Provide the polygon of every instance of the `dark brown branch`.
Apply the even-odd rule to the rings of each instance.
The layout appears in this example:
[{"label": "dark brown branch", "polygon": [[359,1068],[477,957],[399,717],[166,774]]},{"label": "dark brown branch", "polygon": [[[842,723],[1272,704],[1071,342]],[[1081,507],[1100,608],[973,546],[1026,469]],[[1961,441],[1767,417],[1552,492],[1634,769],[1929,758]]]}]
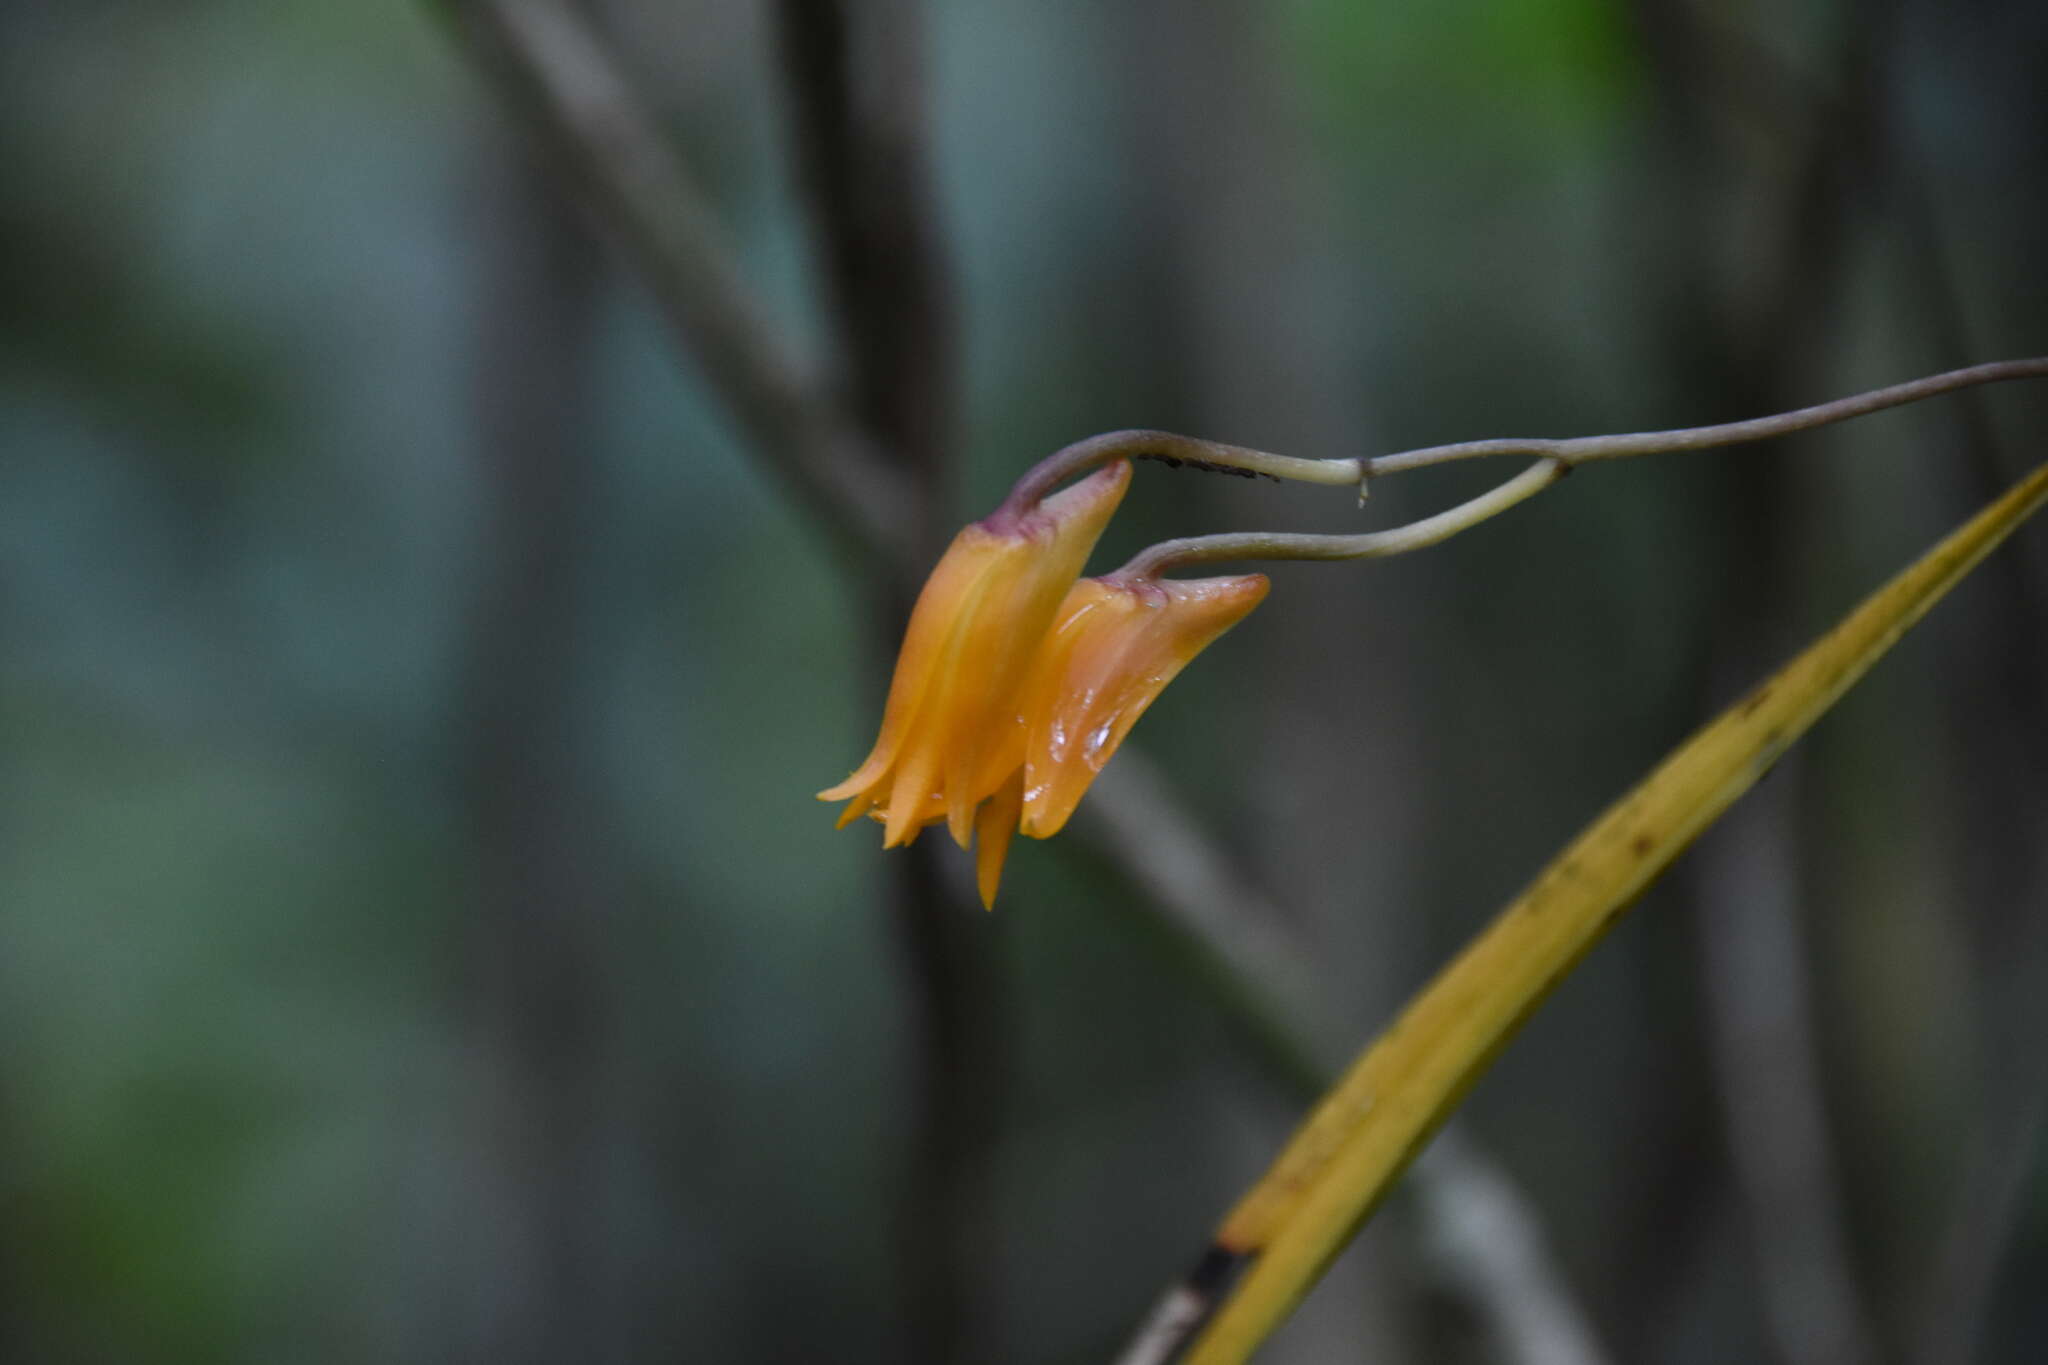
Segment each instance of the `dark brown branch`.
[{"label": "dark brown branch", "polygon": [[559,0],[439,0],[456,22],[480,68],[585,201],[597,224],[617,239],[643,277],[684,347],[701,365],[711,386],[730,406],[753,446],[781,475],[788,492],[850,549],[901,581],[915,560],[912,517],[919,502],[912,488],[836,410],[745,289],[705,200],[582,17]]},{"label": "dark brown branch", "polygon": [[[836,0],[779,0],[775,11],[792,132],[838,353],[860,429],[902,478],[915,559],[935,556],[948,534],[949,472],[953,464],[953,329],[928,182],[917,0],[874,0],[855,7]],[[975,1177],[997,1129],[1007,1061],[998,965],[989,940],[1001,926],[973,912],[946,877],[936,849],[914,848],[894,866],[889,902],[913,1011],[914,1103],[899,1240],[906,1290],[907,1360],[938,1363],[967,1357],[972,1275],[983,1259]],[[883,594],[869,635],[875,656],[891,656],[911,603],[901,591]]]},{"label": "dark brown branch", "polygon": [[955,427],[954,324],[928,161],[919,9],[911,0],[879,0],[855,8],[836,0],[777,0],[777,25],[799,173],[813,220],[821,271],[835,313],[840,347],[855,414],[920,486],[927,500],[942,507],[950,479]]}]

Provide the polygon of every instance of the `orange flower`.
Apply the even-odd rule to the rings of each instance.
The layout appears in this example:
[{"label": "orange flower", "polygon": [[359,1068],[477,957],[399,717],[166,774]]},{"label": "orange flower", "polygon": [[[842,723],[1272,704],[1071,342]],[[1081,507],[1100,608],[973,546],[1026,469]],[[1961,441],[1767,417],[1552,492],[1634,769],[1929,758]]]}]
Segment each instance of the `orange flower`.
[{"label": "orange flower", "polygon": [[979,829],[981,880],[988,901],[1016,824],[1025,738],[1019,700],[1039,646],[1130,480],[1130,464],[1120,460],[1019,515],[1001,513],[962,529],[927,581],[913,610],[893,679],[878,740],[866,761],[846,781],[819,794],[823,800],[848,800],[840,825],[868,812],[885,824],[885,848],[909,843],[924,826],[943,819],[962,848]]},{"label": "orange flower", "polygon": [[1000,513],[961,530],[922,590],[907,629],[876,744],[862,767],[819,799],[847,802],[840,827],[866,813],[885,825],[884,848],[907,844],[926,826],[944,820],[962,848],[975,844],[980,899],[991,907],[1014,834],[1045,838],[1059,831],[1136,721],[1187,663],[1264,599],[1269,583],[1260,575],[1188,581],[1112,578],[1077,580],[1079,570],[1128,486],[1129,464],[1120,460],[1021,515]]},{"label": "orange flower", "polygon": [[1063,828],[1084,794],[1146,708],[1195,656],[1246,615],[1268,594],[1268,579],[1258,574],[1201,580],[1153,580],[1083,579],[1072,587],[1040,652],[1023,700],[1027,732],[1021,797],[1020,829],[1027,836],[1046,839]]}]

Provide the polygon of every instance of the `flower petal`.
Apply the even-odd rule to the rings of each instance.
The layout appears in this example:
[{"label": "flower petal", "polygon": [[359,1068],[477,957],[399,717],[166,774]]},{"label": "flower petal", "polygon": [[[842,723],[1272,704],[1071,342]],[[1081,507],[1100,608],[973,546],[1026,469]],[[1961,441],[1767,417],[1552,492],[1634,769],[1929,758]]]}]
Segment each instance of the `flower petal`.
[{"label": "flower petal", "polygon": [[965,847],[973,835],[975,810],[1022,764],[1024,733],[1018,700],[1030,663],[1061,602],[1130,482],[1129,464],[1120,461],[1057,493],[1024,515],[990,518],[962,529],[920,593],[900,652],[879,736],[867,759],[846,780],[820,793],[820,799],[866,802],[842,817],[842,824],[872,807],[885,823],[885,848],[908,842],[923,825],[944,817],[955,840]]},{"label": "flower petal", "polygon": [[989,577],[1001,571],[1005,551],[1011,547],[1014,538],[994,536],[976,524],[959,532],[921,590],[910,619],[893,676],[879,736],[867,759],[844,781],[818,794],[820,800],[843,800],[878,782],[887,772],[934,679],[941,653],[987,587]]},{"label": "flower petal", "polygon": [[1186,664],[1263,600],[1270,586],[1262,574],[1203,580],[1169,580],[1134,585],[1110,580],[1082,580],[1068,595],[1028,688],[1023,834],[1047,838],[1063,827],[1090,785],[1146,709]]},{"label": "flower petal", "polygon": [[926,825],[943,821],[963,848],[978,840],[978,876],[985,903],[991,900],[1023,806],[1028,735],[1024,700],[1038,655],[1093,546],[1122,498],[1131,477],[1129,462],[1118,461],[1021,513],[1001,511],[960,531],[921,592],[906,632],[875,746],[849,778],[819,794],[822,800],[846,800],[841,826],[865,813],[883,824],[885,848],[910,843]]},{"label": "flower petal", "polygon": [[977,879],[978,890],[985,910],[992,910],[1009,847],[1017,830],[1023,791],[1023,773],[1021,767],[980,809],[975,823]]}]

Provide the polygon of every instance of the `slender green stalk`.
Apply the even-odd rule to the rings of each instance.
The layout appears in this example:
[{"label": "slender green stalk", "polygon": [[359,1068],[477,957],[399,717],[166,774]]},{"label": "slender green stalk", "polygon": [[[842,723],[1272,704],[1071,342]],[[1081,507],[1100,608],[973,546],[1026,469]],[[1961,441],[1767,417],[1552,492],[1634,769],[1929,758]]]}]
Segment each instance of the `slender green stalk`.
[{"label": "slender green stalk", "polygon": [[1128,430],[1100,434],[1065,447],[1024,473],[995,515],[1019,516],[1068,479],[1118,458],[1155,459],[1202,468],[1357,489],[1362,500],[1373,477],[1474,458],[1521,455],[1540,463],[1465,504],[1399,528],[1349,535],[1250,532],[1177,539],[1148,548],[1118,572],[1125,578],[1155,577],[1171,568],[1229,560],[1349,560],[1390,556],[1434,545],[1540,492],[1579,464],[1634,456],[1699,450],[1742,444],[1807,430],[1973,386],[2048,375],[2048,356],[1987,363],[1950,371],[1771,416],[1700,427],[1574,438],[1503,438],[1441,445],[1371,458],[1301,459],[1151,430]]},{"label": "slender green stalk", "polygon": [[1544,459],[1484,494],[1436,515],[1384,531],[1345,535],[1250,532],[1182,538],[1156,544],[1141,552],[1112,577],[1153,578],[1170,569],[1227,560],[1350,560],[1391,556],[1432,546],[1535,495],[1564,477],[1570,467],[1555,459]]},{"label": "slender green stalk", "polygon": [[1947,372],[1776,415],[1701,427],[1566,439],[1516,438],[1492,439],[1428,447],[1365,460],[1367,478],[1466,459],[1501,456],[1546,457],[1574,466],[1590,461],[1707,449],[1742,444],[1807,430],[1973,386],[2025,378],[2048,377],[2048,356],[1986,363]]},{"label": "slender green stalk", "polygon": [[1205,469],[1304,482],[1362,488],[1363,468],[1359,459],[1300,459],[1156,430],[1136,429],[1102,433],[1068,445],[1035,465],[1016,481],[997,514],[1021,514],[1068,480],[1118,459],[1153,459]]}]

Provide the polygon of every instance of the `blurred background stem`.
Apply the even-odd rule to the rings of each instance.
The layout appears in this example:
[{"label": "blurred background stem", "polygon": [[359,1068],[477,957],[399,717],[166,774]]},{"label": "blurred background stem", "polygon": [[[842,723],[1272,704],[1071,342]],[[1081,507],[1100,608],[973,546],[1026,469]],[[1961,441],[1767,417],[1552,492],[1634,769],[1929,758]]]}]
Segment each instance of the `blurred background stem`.
[{"label": "blurred background stem", "polygon": [[[1160,959],[1185,974],[1192,987],[1225,1014],[1250,1055],[1296,1105],[1320,1098],[1338,1072],[1334,1059],[1310,1040],[1325,1031],[1311,1026],[1302,998],[1312,975],[1296,949],[1272,929],[1283,921],[1263,894],[1228,867],[1147,763],[1124,753],[1115,779],[1131,796],[1094,815],[1082,826],[1091,847],[1114,860],[1137,894],[1119,902],[1159,939]],[[1454,1129],[1429,1146],[1410,1172],[1419,1237],[1444,1290],[1483,1323],[1491,1352],[1511,1365],[1600,1365],[1604,1358],[1595,1333],[1550,1254],[1537,1216],[1521,1192],[1469,1137]],[[1160,1365],[1173,1358],[1226,1290],[1239,1259],[1212,1246],[1187,1276],[1169,1288],[1118,1359],[1120,1365]]]},{"label": "blurred background stem", "polygon": [[471,1205],[458,1215],[470,1249],[456,1359],[539,1363],[572,1358],[604,1339],[605,1312],[592,1293],[593,1240],[586,1191],[600,1106],[609,896],[603,892],[578,725],[583,573],[592,472],[583,451],[596,264],[583,231],[517,150],[490,134],[482,161],[475,392],[481,559],[462,693],[453,710],[466,719],[463,794],[474,851],[474,910],[461,957],[475,1030],[461,1148],[484,1157],[469,1168]]},{"label": "blurred background stem", "polygon": [[582,12],[564,0],[434,0],[452,16],[473,57],[503,103],[525,126],[558,174],[580,194],[596,223],[624,249],[692,357],[744,427],[755,453],[782,476],[785,491],[872,572],[915,581],[906,565],[924,563],[916,549],[929,532],[918,520],[929,504],[885,455],[870,448],[818,384],[816,376],[750,295],[702,193]]},{"label": "blurred background stem", "polygon": [[[1873,1360],[1877,1344],[1851,1260],[1807,990],[1812,973],[1802,951],[1799,792],[1807,760],[1794,753],[1772,783],[1736,809],[1706,838],[1686,874],[1700,946],[1698,969],[1732,1178],[1743,1205],[1752,1265],[1777,1357],[1788,1365],[1844,1365]],[[1777,124],[1779,138],[1796,150],[1771,167],[1744,165],[1735,83],[1759,80],[1759,63],[1744,61],[1705,13],[1682,0],[1643,0],[1636,9],[1660,95],[1660,129],[1699,195],[1677,210],[1690,237],[1691,307],[1671,310],[1671,355],[1693,366],[1732,411],[1808,390],[1825,354],[1867,197],[1863,188],[1875,109],[1883,100],[1884,25],[1860,17],[1848,26],[1835,83],[1847,93],[1840,101],[1783,100],[1805,118]],[[1799,533],[1822,505],[1798,470],[1765,453],[1732,452],[1712,473],[1717,493],[1746,529],[1715,548],[1709,572],[1722,584],[1690,708],[1697,715],[1765,671],[1789,644],[1781,624],[1788,586],[1802,577]],[[1773,188],[1747,278],[1719,272],[1712,243],[1729,218],[1707,188],[1758,177]]]},{"label": "blurred background stem", "polygon": [[[798,169],[840,377],[853,418],[909,490],[905,514],[915,530],[906,552],[922,563],[936,557],[952,531],[952,475],[958,464],[957,334],[929,167],[921,6],[914,0],[849,5],[840,0],[777,0],[775,22]],[[903,1168],[908,1191],[898,1238],[908,1294],[909,1361],[974,1360],[974,1275],[986,1237],[979,1175],[998,1129],[1008,1068],[997,920],[975,912],[943,865],[944,851],[935,837],[921,842],[891,868],[888,901],[910,990],[913,1136]],[[884,581],[872,611],[868,642],[871,679],[886,678],[912,604],[912,595]]]}]

